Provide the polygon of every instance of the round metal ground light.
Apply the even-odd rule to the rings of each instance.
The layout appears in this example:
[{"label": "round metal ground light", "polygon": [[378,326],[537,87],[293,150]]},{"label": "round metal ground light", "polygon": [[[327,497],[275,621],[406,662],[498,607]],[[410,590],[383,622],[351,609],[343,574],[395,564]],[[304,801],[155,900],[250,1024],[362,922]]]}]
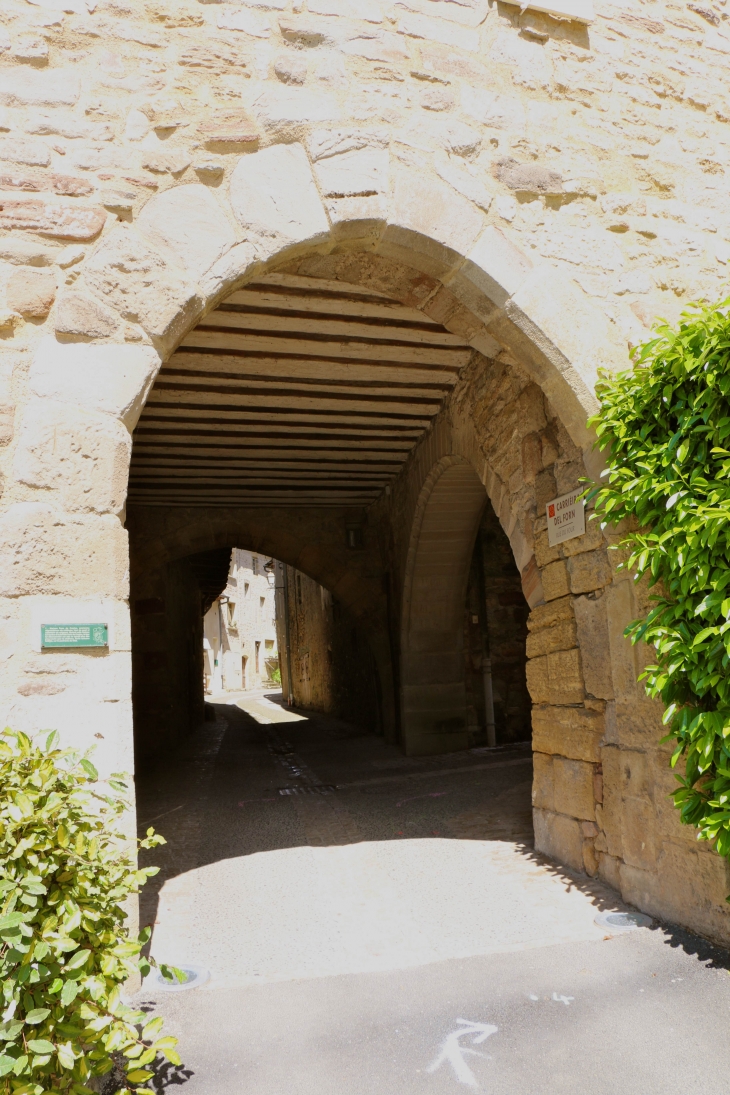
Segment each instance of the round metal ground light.
[{"label": "round metal ground light", "polygon": [[208,981],[210,977],[209,971],[203,968],[189,964],[183,964],[177,967],[184,975],[185,979],[181,982],[175,978],[171,981],[163,976],[161,971],[157,968],[147,979],[147,986],[167,992],[178,992],[200,987]]},{"label": "round metal ground light", "polygon": [[649,916],[636,912],[602,912],[596,916],[594,922],[599,926],[613,932],[628,932],[644,927],[650,927],[653,922]]}]

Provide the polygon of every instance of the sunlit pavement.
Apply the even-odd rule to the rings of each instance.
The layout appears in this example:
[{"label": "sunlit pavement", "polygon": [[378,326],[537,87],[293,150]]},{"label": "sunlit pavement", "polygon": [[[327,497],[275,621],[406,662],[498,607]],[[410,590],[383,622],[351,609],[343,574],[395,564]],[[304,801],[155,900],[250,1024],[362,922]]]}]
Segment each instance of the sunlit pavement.
[{"label": "sunlit pavement", "polygon": [[730,1008],[730,984],[723,955],[695,938],[655,927],[612,937],[593,922],[598,911],[624,908],[610,890],[551,865],[531,850],[529,751],[476,751],[416,761],[336,720],[286,711],[278,694],[215,697],[217,722],[207,723],[175,760],[142,773],[138,787],[140,825],[154,824],[170,841],[152,857],[164,867],[143,903],[143,919],[154,924],[153,952],[159,960],[196,967],[209,976],[203,987],[170,993],[149,982],[139,996],[169,1018],[168,1027],[179,1036],[185,1068],[159,1076],[159,1089],[184,1083],[185,1095],[358,1095],[362,1092],[451,1092],[465,1089],[512,1093],[663,1093],[712,1090],[725,1071],[717,1036]]}]

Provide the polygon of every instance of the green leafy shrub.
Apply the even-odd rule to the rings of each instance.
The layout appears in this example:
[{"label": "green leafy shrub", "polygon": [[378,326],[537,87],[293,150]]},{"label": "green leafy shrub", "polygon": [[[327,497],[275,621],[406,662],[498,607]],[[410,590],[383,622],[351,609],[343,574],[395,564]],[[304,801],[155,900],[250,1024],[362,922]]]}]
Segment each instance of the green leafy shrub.
[{"label": "green leafy shrub", "polygon": [[634,643],[642,640],[654,646],[658,658],[642,675],[649,696],[664,701],[668,738],[676,742],[672,765],[684,756],[685,767],[673,796],[683,822],[697,827],[699,839],[713,841],[719,854],[730,857],[730,299],[712,307],[696,307],[683,314],[676,327],[658,326],[655,337],[633,353],[635,370],[612,377],[603,375],[597,390],[601,408],[591,421],[609,458],[603,484],[589,491],[604,522],[615,524],[625,518],[634,519],[621,544],[630,551],[626,565],[659,589],[646,619],[634,621],[626,631]]},{"label": "green leafy shrub", "polygon": [[[161,1053],[177,1065],[176,1038],[159,1036],[163,1020],[155,1018],[138,1031],[146,1016],[122,1003],[121,989],[128,977],[149,972],[150,965],[140,952],[150,932],[133,939],[125,925],[124,901],[158,868],[137,869],[135,850],[120,832],[120,818],[128,807],[124,799],[125,785],[117,777],[102,785],[90,760],[58,747],[55,732],[42,745],[23,734],[7,730],[0,734],[0,977],[2,992],[0,1026],[0,1095],[87,1095],[94,1077],[104,1076],[123,1061],[121,1092],[153,1093],[143,1086],[153,1075],[147,1067]],[[150,828],[139,847],[150,848],[165,841]]]}]

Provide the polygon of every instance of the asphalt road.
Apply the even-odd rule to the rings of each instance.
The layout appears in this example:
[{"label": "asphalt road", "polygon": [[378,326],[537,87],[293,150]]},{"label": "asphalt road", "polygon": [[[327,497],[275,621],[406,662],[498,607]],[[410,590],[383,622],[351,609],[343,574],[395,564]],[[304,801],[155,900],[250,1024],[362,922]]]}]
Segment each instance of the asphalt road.
[{"label": "asphalt road", "polygon": [[723,1043],[730,1013],[730,979],[726,953],[664,924],[612,937],[593,922],[598,911],[625,908],[613,891],[551,865],[531,850],[528,753],[482,752],[410,762],[378,740],[332,719],[294,718],[269,698],[245,696],[239,708],[217,706],[218,721],[207,725],[172,764],[147,769],[139,781],[140,826],[152,821],[170,842],[154,854],[163,869],[146,897],[142,916],[154,924],[153,952],[163,960],[195,966],[210,975],[203,987],[171,993],[149,982],[138,996],[179,1038],[184,1068],[160,1070],[157,1090],[196,1095],[437,1095],[468,1090],[509,1095],[614,1095],[673,1095],[730,1091]]}]

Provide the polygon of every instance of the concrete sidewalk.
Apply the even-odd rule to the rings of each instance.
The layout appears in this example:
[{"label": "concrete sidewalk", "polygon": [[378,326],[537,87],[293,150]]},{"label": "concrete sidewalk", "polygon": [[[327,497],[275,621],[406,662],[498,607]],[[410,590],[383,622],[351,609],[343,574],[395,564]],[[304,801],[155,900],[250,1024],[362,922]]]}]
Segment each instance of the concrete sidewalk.
[{"label": "concrete sidewalk", "polygon": [[331,719],[287,711],[271,696],[245,694],[224,706],[172,765],[147,772],[139,783],[139,812],[142,828],[153,819],[170,843],[153,854],[164,869],[147,895],[142,917],[154,922],[153,954],[161,960],[204,968],[211,976],[199,989],[169,994],[148,983],[140,996],[165,1014],[179,1039],[186,1070],[159,1083],[184,1081],[188,1095],[321,1095],[369,1092],[445,1092],[464,1088],[524,1095],[546,1091],[660,1093],[703,1090],[698,1076],[721,1076],[715,1026],[730,1004],[730,986],[720,952],[656,928],[613,938],[593,922],[598,910],[623,908],[613,891],[563,871],[531,849],[529,750],[482,752],[409,760],[377,739]]}]

